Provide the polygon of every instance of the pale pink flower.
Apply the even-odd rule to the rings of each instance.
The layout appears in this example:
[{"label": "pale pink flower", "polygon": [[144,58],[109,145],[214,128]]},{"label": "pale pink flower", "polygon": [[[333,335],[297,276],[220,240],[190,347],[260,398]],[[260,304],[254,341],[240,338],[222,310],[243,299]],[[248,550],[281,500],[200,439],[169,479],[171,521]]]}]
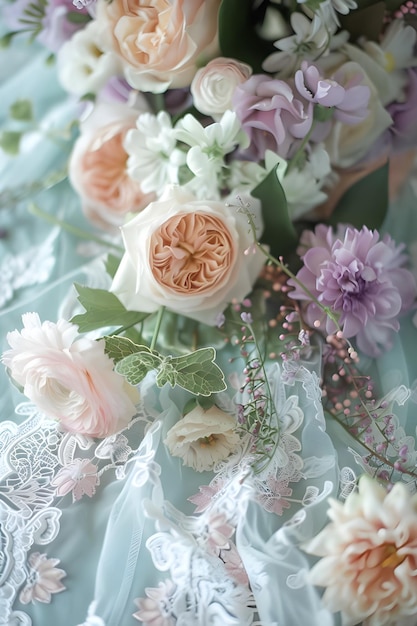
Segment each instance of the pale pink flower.
[{"label": "pale pink flower", "polygon": [[168,432],[164,442],[172,455],[183,459],[183,464],[192,468],[199,472],[212,470],[217,462],[226,459],[239,443],[240,438],[236,430],[236,419],[213,405],[205,412],[201,407],[197,406],[174,425]]},{"label": "pale pink flower", "polygon": [[78,332],[77,326],[64,320],[53,323],[48,321],[41,324],[39,317],[36,313],[26,313],[22,318],[24,327],[21,332],[15,330],[7,334],[7,339],[11,348],[3,354],[2,361],[10,370],[11,377],[22,387],[25,394],[42,411],[49,417],[59,421],[62,428],[69,432],[103,438],[125,427],[135,412],[133,401],[138,399],[137,389],[128,385],[123,378],[113,370],[114,363],[105,353],[103,340],[96,341],[84,338],[76,339]]},{"label": "pale pink flower", "polygon": [[56,488],[55,492],[57,496],[64,496],[72,491],[74,502],[82,498],[83,494],[91,497],[95,494],[96,488],[99,482],[99,478],[97,472],[98,468],[88,459],[74,459],[73,462],[61,468],[50,484]]},{"label": "pale pink flower", "polygon": [[224,562],[226,570],[231,577],[237,582],[242,585],[247,586],[249,585],[249,581],[247,573],[241,558],[237,549],[235,545],[231,541],[228,548],[220,550],[220,559]]},{"label": "pale pink flower", "polygon": [[56,567],[60,560],[55,558],[48,559],[46,554],[42,554],[35,552],[29,556],[28,562],[30,569],[27,584],[20,593],[19,599],[21,603],[26,604],[37,601],[45,603],[50,603],[52,594],[65,590],[65,586],[62,584],[61,579],[66,576],[65,571]]},{"label": "pale pink flower", "polygon": [[172,597],[175,591],[176,587],[173,581],[169,580],[159,583],[159,586],[155,588],[145,588],[146,598],[137,598],[135,602],[139,610],[133,614],[133,617],[139,621],[143,622],[145,626],[174,626],[177,621],[172,611]]},{"label": "pale pink flower", "polygon": [[121,57],[126,78],[130,85],[141,91],[161,93],[170,88],[188,86],[199,66],[217,54],[218,50],[217,33],[217,22],[220,0],[112,0],[112,2],[97,2],[96,20],[106,31],[106,45]]},{"label": "pale pink flower", "polygon": [[417,495],[412,496],[404,484],[397,482],[389,493],[367,474],[360,478],[358,491],[350,494],[344,503],[329,498],[330,508],[328,514],[332,521],[315,537],[304,546],[305,551],[323,558],[311,569],[310,579],[313,584],[326,587],[322,601],[331,612],[341,612],[344,626],[352,626],[362,622],[366,626],[394,626],[400,618],[417,615]]},{"label": "pale pink flower", "polygon": [[196,506],[195,513],[200,513],[207,509],[210,504],[224,486],[224,482],[216,480],[207,485],[203,485],[199,486],[199,492],[188,498],[188,500]]},{"label": "pale pink flower", "polygon": [[205,531],[203,538],[209,550],[217,555],[219,549],[229,549],[229,540],[233,535],[235,529],[228,521],[224,513],[219,513],[211,512],[205,519]]}]

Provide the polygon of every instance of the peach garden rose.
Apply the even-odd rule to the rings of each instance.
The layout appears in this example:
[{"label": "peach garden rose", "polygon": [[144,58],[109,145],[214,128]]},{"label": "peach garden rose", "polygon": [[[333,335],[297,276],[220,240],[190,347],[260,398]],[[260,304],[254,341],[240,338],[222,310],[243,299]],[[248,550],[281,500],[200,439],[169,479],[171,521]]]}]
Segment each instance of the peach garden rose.
[{"label": "peach garden rose", "polygon": [[217,22],[220,0],[112,0],[112,2],[97,2],[96,20],[103,26],[108,47],[119,55],[122,61],[126,78],[130,85],[142,91],[161,93],[169,88],[189,86],[199,65],[202,65],[218,53],[217,30]]},{"label": "peach garden rose", "polygon": [[81,133],[74,145],[69,162],[69,176],[71,184],[80,197],[83,211],[90,220],[105,228],[110,228],[122,224],[127,213],[139,211],[153,199],[153,194],[145,194],[138,182],[130,177],[127,171],[127,154],[124,148],[124,140],[128,131],[134,127],[138,114],[142,111],[133,109],[123,104],[98,103],[92,113],[81,126]]},{"label": "peach garden rose", "polygon": [[7,334],[7,339],[11,348],[3,353],[2,361],[10,371],[10,375],[23,389],[26,396],[47,416],[58,421],[64,431],[100,438],[103,438],[116,432],[126,426],[135,413],[134,401],[138,399],[137,390],[126,383],[123,377],[116,373],[113,368],[113,361],[104,353],[104,340],[95,341],[85,338],[77,339],[78,330],[76,325],[61,319],[56,324],[49,321],[41,323],[37,313],[26,313],[22,318],[24,327],[20,333],[17,329]]},{"label": "peach garden rose", "polygon": [[[128,310],[152,312],[165,305],[171,310],[210,325],[214,325],[218,316],[232,300],[241,301],[249,292],[264,263],[264,258],[258,249],[245,254],[253,243],[246,216],[223,202],[198,200],[189,192],[179,186],[172,185],[166,188],[158,201],[153,202],[134,218],[121,228],[126,250],[112,283],[111,290],[121,301]],[[258,201],[251,197],[251,210],[255,211],[260,208]]]}]

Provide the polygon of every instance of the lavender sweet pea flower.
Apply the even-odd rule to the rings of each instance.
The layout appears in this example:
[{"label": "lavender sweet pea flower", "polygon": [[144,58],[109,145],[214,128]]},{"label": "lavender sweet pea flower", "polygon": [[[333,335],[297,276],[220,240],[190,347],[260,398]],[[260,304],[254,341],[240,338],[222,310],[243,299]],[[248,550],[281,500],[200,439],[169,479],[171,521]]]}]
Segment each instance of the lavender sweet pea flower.
[{"label": "lavender sweet pea flower", "polygon": [[[40,43],[53,52],[57,52],[65,41],[71,38],[72,35],[84,25],[82,24],[74,23],[68,20],[68,13],[78,11],[72,0],[48,0],[44,8],[44,15],[39,17],[41,30],[37,38]],[[26,10],[30,8],[31,0],[17,0],[3,9],[2,16],[5,23],[11,30],[16,31],[26,30],[27,25],[23,20],[27,19]],[[89,14],[84,6],[79,13]]]},{"label": "lavender sweet pea flower", "polygon": [[305,107],[301,101],[295,97],[290,85],[284,81],[272,78],[262,74],[258,74],[251,77],[236,88],[233,97],[234,110],[243,128],[250,138],[250,147],[244,155],[255,160],[262,159],[268,149],[285,158],[291,155],[292,150],[299,139],[303,139],[310,130],[312,123],[312,106]]},{"label": "lavender sweet pea flower", "polygon": [[394,148],[405,148],[414,144],[417,136],[417,68],[408,69],[408,84],[406,90],[406,95],[403,102],[395,102],[388,106],[387,109],[393,119],[393,124],[389,129],[392,139]]},{"label": "lavender sweet pea flower", "polygon": [[333,76],[333,80],[341,83],[345,91],[345,95],[342,102],[337,105],[334,116],[336,120],[349,125],[354,125],[359,123],[366,119],[369,113],[368,107],[371,94],[370,88],[366,85],[361,84],[363,76],[359,73],[352,77],[343,85],[343,71],[337,73]]},{"label": "lavender sweet pea flower", "polygon": [[343,102],[345,95],[345,89],[335,81],[322,77],[316,66],[310,65],[304,60],[301,65],[301,69],[297,70],[295,74],[295,85],[299,93],[307,100],[313,103],[321,105],[325,107],[335,107]]},{"label": "lavender sweet pea flower", "polygon": [[[370,91],[368,87],[360,84],[362,76],[359,74],[352,78],[346,85],[342,85],[337,79],[338,75],[333,78],[326,78],[321,75],[317,67],[313,65],[309,65],[306,61],[302,61],[301,68],[295,74],[295,85],[298,92],[309,102],[333,109],[333,118],[344,123],[354,125],[364,120],[368,114],[368,106],[370,95]],[[339,76],[339,80],[343,77]]]},{"label": "lavender sweet pea flower", "polygon": [[[373,358],[391,346],[393,334],[399,329],[398,317],[410,309],[417,295],[416,283],[411,273],[403,267],[407,258],[401,245],[397,246],[388,234],[381,239],[379,233],[364,227],[359,231],[351,227],[341,226],[336,234],[327,225],[319,224],[313,232],[306,231],[301,238],[303,266],[296,277],[324,307],[328,307],[339,316],[339,323],[346,338],[355,337],[358,348]],[[290,293],[293,299],[308,301],[304,308],[306,322],[313,326],[316,320],[320,320],[320,329],[327,334],[335,332],[335,325],[296,282],[290,280],[289,284],[296,288]]]}]

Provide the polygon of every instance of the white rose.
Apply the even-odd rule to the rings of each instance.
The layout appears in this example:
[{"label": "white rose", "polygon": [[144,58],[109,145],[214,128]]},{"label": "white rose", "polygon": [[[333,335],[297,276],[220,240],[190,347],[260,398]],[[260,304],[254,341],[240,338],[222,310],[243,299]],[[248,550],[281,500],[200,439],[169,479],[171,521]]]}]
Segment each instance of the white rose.
[{"label": "white rose", "polygon": [[[139,214],[121,228],[126,250],[112,284],[111,290],[129,310],[152,312],[165,305],[171,310],[210,325],[215,325],[217,317],[234,298],[240,301],[250,292],[264,262],[263,254],[255,247],[248,225],[247,217],[235,207],[227,207],[224,202],[198,200],[190,193],[178,186],[168,186],[159,200],[151,203]],[[259,202],[251,197],[250,208],[252,213],[259,214]],[[244,253],[251,247],[250,253]]]},{"label": "white rose", "polygon": [[230,58],[219,57],[211,61],[204,67],[198,70],[191,84],[191,92],[193,96],[194,105],[201,113],[209,115],[216,119],[220,118],[225,111],[233,108],[232,103],[232,97],[236,86],[246,81],[252,75],[252,70],[250,66]]},{"label": "white rose", "polygon": [[122,74],[120,59],[112,52],[105,52],[103,46],[102,29],[98,22],[92,20],[85,28],[75,33],[72,38],[63,45],[58,54],[58,78],[64,89],[70,93],[80,96],[90,93],[97,93],[107,82],[112,76]]},{"label": "white rose", "polygon": [[188,413],[170,429],[164,442],[172,455],[183,459],[183,464],[192,468],[199,472],[212,470],[216,463],[227,458],[232,451],[236,448],[240,440],[239,436],[236,431],[236,419],[214,405],[205,411],[200,406],[196,406],[193,410]]},{"label": "white rose", "polygon": [[347,62],[338,69],[338,75],[343,75],[342,84],[347,84],[349,80],[360,74],[364,77],[360,83],[368,86],[371,93],[368,106],[369,112],[364,120],[354,125],[348,125],[338,121],[334,122],[331,132],[325,141],[325,146],[331,160],[332,165],[341,168],[348,168],[357,164],[367,153],[382,134],[392,123],[392,118],[382,104],[377,91],[373,83],[358,64],[354,62]]}]

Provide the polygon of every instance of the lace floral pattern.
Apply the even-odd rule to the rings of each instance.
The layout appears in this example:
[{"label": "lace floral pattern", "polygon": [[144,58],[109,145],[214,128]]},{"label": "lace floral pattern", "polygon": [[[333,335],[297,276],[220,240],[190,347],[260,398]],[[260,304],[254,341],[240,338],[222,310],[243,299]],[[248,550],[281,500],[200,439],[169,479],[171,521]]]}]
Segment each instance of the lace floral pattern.
[{"label": "lace floral pattern", "polygon": [[[2,424],[0,433],[1,471],[0,535],[1,539],[1,599],[5,625],[16,619],[15,602],[50,602],[54,593],[65,592],[65,562],[60,563],[54,554],[46,554],[43,549],[56,538],[60,530],[61,500],[76,502],[82,498],[94,498],[105,473],[114,472],[114,478],[124,480],[123,491],[133,513],[132,532],[122,584],[135,589],[135,602],[131,601],[130,612],[132,619],[161,626],[207,623],[229,626],[257,624],[259,618],[255,590],[262,585],[256,578],[249,580],[238,542],[239,527],[245,526],[248,506],[255,503],[277,520],[276,526],[300,526],[304,518],[298,514],[324,500],[332,490],[334,456],[313,457],[302,439],[306,427],[324,437],[318,378],[302,366],[290,378],[283,376],[278,365],[270,369],[270,382],[278,417],[280,435],[277,447],[267,467],[258,476],[250,470],[251,457],[244,444],[225,461],[217,463],[210,484],[201,484],[197,494],[187,482],[182,485],[181,500],[174,504],[168,487],[170,471],[162,464],[160,454],[166,454],[163,434],[172,419],[178,419],[184,399],[181,393],[164,389],[157,395],[150,379],[144,381],[141,391],[142,406],[128,428],[99,442],[84,436],[62,433],[55,422],[48,421],[30,404],[19,404],[16,413],[25,420],[19,427],[9,421]],[[121,620],[121,612],[129,611],[128,606],[109,608],[108,599],[93,598],[83,626],[101,626]],[[135,569],[146,551],[150,555],[155,572],[149,579],[158,581],[152,587],[135,588]],[[107,536],[117,536],[119,504],[115,504],[113,517],[108,521]],[[230,412],[235,403],[223,393],[219,402]],[[30,617],[19,611],[20,622],[30,624]],[[172,468],[181,466],[181,460],[171,457]],[[186,514],[191,502],[195,507],[194,514]]]},{"label": "lace floral pattern", "polygon": [[[43,547],[51,543],[59,533],[62,512],[59,507],[61,497],[71,492],[74,501],[85,495],[92,497],[103,473],[111,469],[117,471],[134,453],[125,434],[119,433],[101,442],[95,451],[93,439],[60,432],[56,423],[48,420],[32,404],[24,403],[16,408],[17,415],[26,419],[18,426],[11,422],[2,422],[0,430],[0,456],[2,460],[0,468],[0,624],[31,624],[30,618],[21,611],[13,611],[13,603],[18,597],[22,604],[37,602],[49,603],[53,594],[64,590],[65,571],[58,566],[59,560],[39,551],[30,552],[35,545]],[[143,416],[138,415],[126,430],[135,431],[134,439],[138,439],[138,429],[141,434],[144,422]]]},{"label": "lace floral pattern", "polygon": [[0,309],[4,307],[9,301],[13,299],[15,292],[23,288],[45,283],[49,280],[56,261],[56,257],[54,251],[54,243],[57,238],[59,233],[59,229],[55,227],[43,243],[39,245],[33,246],[21,253],[14,255],[9,253],[5,257],[0,265],[0,282],[2,286],[0,294]]}]

